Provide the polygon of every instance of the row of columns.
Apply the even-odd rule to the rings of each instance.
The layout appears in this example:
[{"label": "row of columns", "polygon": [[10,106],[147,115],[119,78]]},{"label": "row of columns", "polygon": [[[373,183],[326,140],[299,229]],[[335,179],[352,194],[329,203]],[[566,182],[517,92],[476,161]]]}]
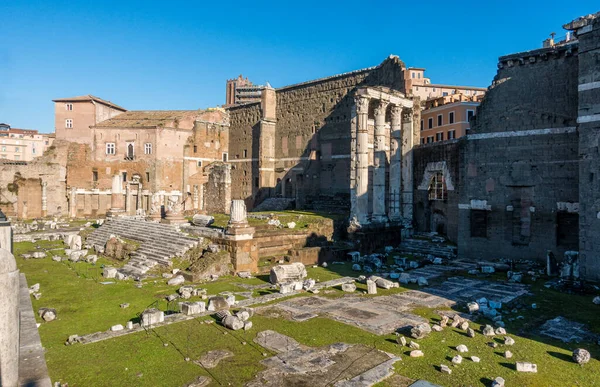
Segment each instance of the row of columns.
[{"label": "row of columns", "polygon": [[[401,221],[404,215],[402,199],[403,195],[402,190],[403,176],[405,185],[412,184],[412,174],[406,175],[403,166],[403,155],[408,156],[403,148],[403,137],[407,137],[405,143],[412,144],[408,139],[412,134],[412,116],[411,111],[401,104],[395,103],[381,99],[376,100],[374,123],[373,162],[369,159],[369,135],[368,118],[370,101],[375,98],[364,95],[356,95],[355,100],[355,118],[351,136],[351,220],[361,225],[376,223],[385,223],[389,221]],[[388,157],[386,125],[386,111],[391,103],[390,142],[389,195],[389,204],[386,208],[386,182]],[[369,184],[369,169],[372,165],[373,170],[372,207],[369,208],[370,195]]]}]

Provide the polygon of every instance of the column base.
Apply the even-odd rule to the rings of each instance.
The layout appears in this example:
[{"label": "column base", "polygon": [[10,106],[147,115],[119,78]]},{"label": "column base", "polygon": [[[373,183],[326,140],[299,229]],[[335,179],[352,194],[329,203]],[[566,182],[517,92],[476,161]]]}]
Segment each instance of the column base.
[{"label": "column base", "polygon": [[116,217],[125,215],[125,211],[124,209],[112,208],[106,213],[106,217]]},{"label": "column base", "polygon": [[168,213],[165,219],[161,219],[160,222],[166,224],[179,224],[188,223],[187,219],[181,215],[177,214],[178,215],[170,215]]}]

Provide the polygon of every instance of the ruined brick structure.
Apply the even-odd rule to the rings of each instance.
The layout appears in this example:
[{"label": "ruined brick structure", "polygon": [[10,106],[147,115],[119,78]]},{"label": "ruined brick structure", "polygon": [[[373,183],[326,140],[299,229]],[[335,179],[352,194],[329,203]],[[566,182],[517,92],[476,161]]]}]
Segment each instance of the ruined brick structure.
[{"label": "ruined brick structure", "polygon": [[472,259],[536,259],[544,262],[548,250],[560,257],[568,250],[579,250],[581,257],[581,275],[588,280],[600,280],[600,182],[598,175],[600,160],[598,149],[600,134],[600,66],[597,58],[600,52],[600,14],[570,22],[565,28],[574,30],[578,39],[536,50],[503,56],[499,59],[498,72],[471,124],[470,134],[458,140],[420,146],[415,152],[415,221],[417,230],[442,232],[458,245],[459,256]]},{"label": "ruined brick structure", "polygon": [[[417,137],[418,108],[412,110],[412,100],[400,103],[405,94],[404,65],[396,56],[391,56],[378,66],[276,89],[267,87],[263,92],[261,102],[229,108],[231,125],[229,151],[232,173],[232,198],[245,200],[248,208],[252,208],[268,197],[295,198],[296,208],[336,207],[345,213],[351,209],[351,187],[356,177],[356,168],[351,166],[360,161],[356,147],[357,119],[357,97],[361,89],[367,103],[359,133],[364,131],[367,161],[364,166],[368,174],[367,190],[360,200],[366,200],[364,206],[365,216],[371,219],[378,210],[373,202],[374,192],[380,190],[379,197],[387,215],[394,200],[390,195],[391,152],[397,152],[408,161],[413,146],[401,147],[399,142],[413,143]],[[385,151],[385,160],[378,162],[381,170],[373,175],[374,155],[378,151]],[[407,134],[401,141],[391,135],[394,130],[399,134],[401,124]],[[412,194],[412,182],[406,188],[407,203]],[[392,115],[395,115],[397,128],[391,129]],[[395,105],[400,106],[400,111],[391,113]],[[409,109],[401,116],[401,109]],[[388,103],[379,107],[380,101]],[[409,170],[409,163],[403,167]],[[395,192],[398,199],[400,192]]]}]

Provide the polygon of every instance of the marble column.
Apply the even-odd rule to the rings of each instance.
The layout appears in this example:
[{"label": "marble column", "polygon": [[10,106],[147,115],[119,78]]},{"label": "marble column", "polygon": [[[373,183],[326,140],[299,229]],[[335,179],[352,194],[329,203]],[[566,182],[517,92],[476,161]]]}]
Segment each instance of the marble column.
[{"label": "marble column", "polygon": [[247,215],[246,206],[244,200],[232,200],[230,208],[230,218],[225,233],[229,237],[238,240],[243,240],[252,239],[255,231],[254,227],[250,227],[247,221]]},{"label": "marble column", "polygon": [[70,194],[69,207],[69,215],[71,218],[75,218],[77,214],[77,199],[76,188],[72,186]]},{"label": "marble column", "polygon": [[394,105],[391,109],[391,125],[390,129],[391,135],[391,155],[389,175],[390,186],[389,187],[389,198],[390,204],[389,206],[388,217],[390,221],[397,221],[401,220],[401,187],[402,140],[402,128],[401,124],[402,114],[402,107],[398,105]]},{"label": "marble column", "polygon": [[385,122],[386,110],[389,103],[380,100],[375,108],[374,146],[373,189],[373,209],[372,220],[375,222],[387,222],[385,201],[386,193],[386,168],[387,164],[386,143],[386,135]]},{"label": "marble column", "polygon": [[357,118],[357,126],[356,157],[357,161],[356,172],[356,217],[359,224],[362,225],[369,223],[368,217],[369,213],[368,203],[369,203],[368,181],[369,175],[369,148],[368,121],[369,99],[363,96],[358,96],[355,100],[356,104]]},{"label": "marble column", "polygon": [[199,190],[198,185],[193,185],[193,191],[192,195],[193,201],[193,208],[194,210],[198,210],[200,208],[199,205]]},{"label": "marble column", "polygon": [[46,217],[47,215],[47,182],[42,182],[42,199],[41,197],[42,203],[41,202],[42,207],[42,217]]},{"label": "marble column", "polygon": [[[19,319],[19,284],[20,274],[13,254],[5,248],[0,248],[0,296],[2,300],[2,307],[0,311],[0,386],[17,386],[19,377],[20,325]],[[7,228],[10,230],[10,223]]]},{"label": "marble column", "polygon": [[357,158],[356,154],[357,130],[357,116],[356,105],[351,106],[351,123],[350,130],[351,138],[350,161],[350,204],[351,210],[349,219],[351,223],[358,219],[357,210],[356,182],[356,176]]},{"label": "marble column", "polygon": [[401,205],[403,222],[407,225],[412,224],[413,212],[413,153],[414,141],[413,110],[406,109],[402,115],[402,172],[401,176],[402,182],[402,200]]},{"label": "marble column", "polygon": [[122,183],[121,181],[122,177],[120,174],[115,174],[112,178],[111,203],[111,208],[107,216],[116,216],[124,212],[124,201]]}]

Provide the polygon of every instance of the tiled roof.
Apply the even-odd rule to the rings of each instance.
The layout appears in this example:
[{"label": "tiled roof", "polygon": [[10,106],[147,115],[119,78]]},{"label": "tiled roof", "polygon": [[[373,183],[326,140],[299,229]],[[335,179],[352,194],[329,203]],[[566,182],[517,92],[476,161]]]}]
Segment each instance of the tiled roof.
[{"label": "tiled roof", "polygon": [[62,98],[53,100],[53,102],[74,102],[89,101],[93,101],[124,111],[126,111],[126,109],[111,102],[97,97],[92,95],[85,95],[83,96],[79,96],[67,98]]},{"label": "tiled roof", "polygon": [[[142,128],[155,127],[186,128],[190,129],[193,128],[194,120],[201,119],[208,121],[221,122],[223,113],[215,111],[195,110],[156,110],[154,111],[127,111],[112,118],[98,123],[94,127],[103,127]],[[221,119],[214,119],[216,113]]]}]

